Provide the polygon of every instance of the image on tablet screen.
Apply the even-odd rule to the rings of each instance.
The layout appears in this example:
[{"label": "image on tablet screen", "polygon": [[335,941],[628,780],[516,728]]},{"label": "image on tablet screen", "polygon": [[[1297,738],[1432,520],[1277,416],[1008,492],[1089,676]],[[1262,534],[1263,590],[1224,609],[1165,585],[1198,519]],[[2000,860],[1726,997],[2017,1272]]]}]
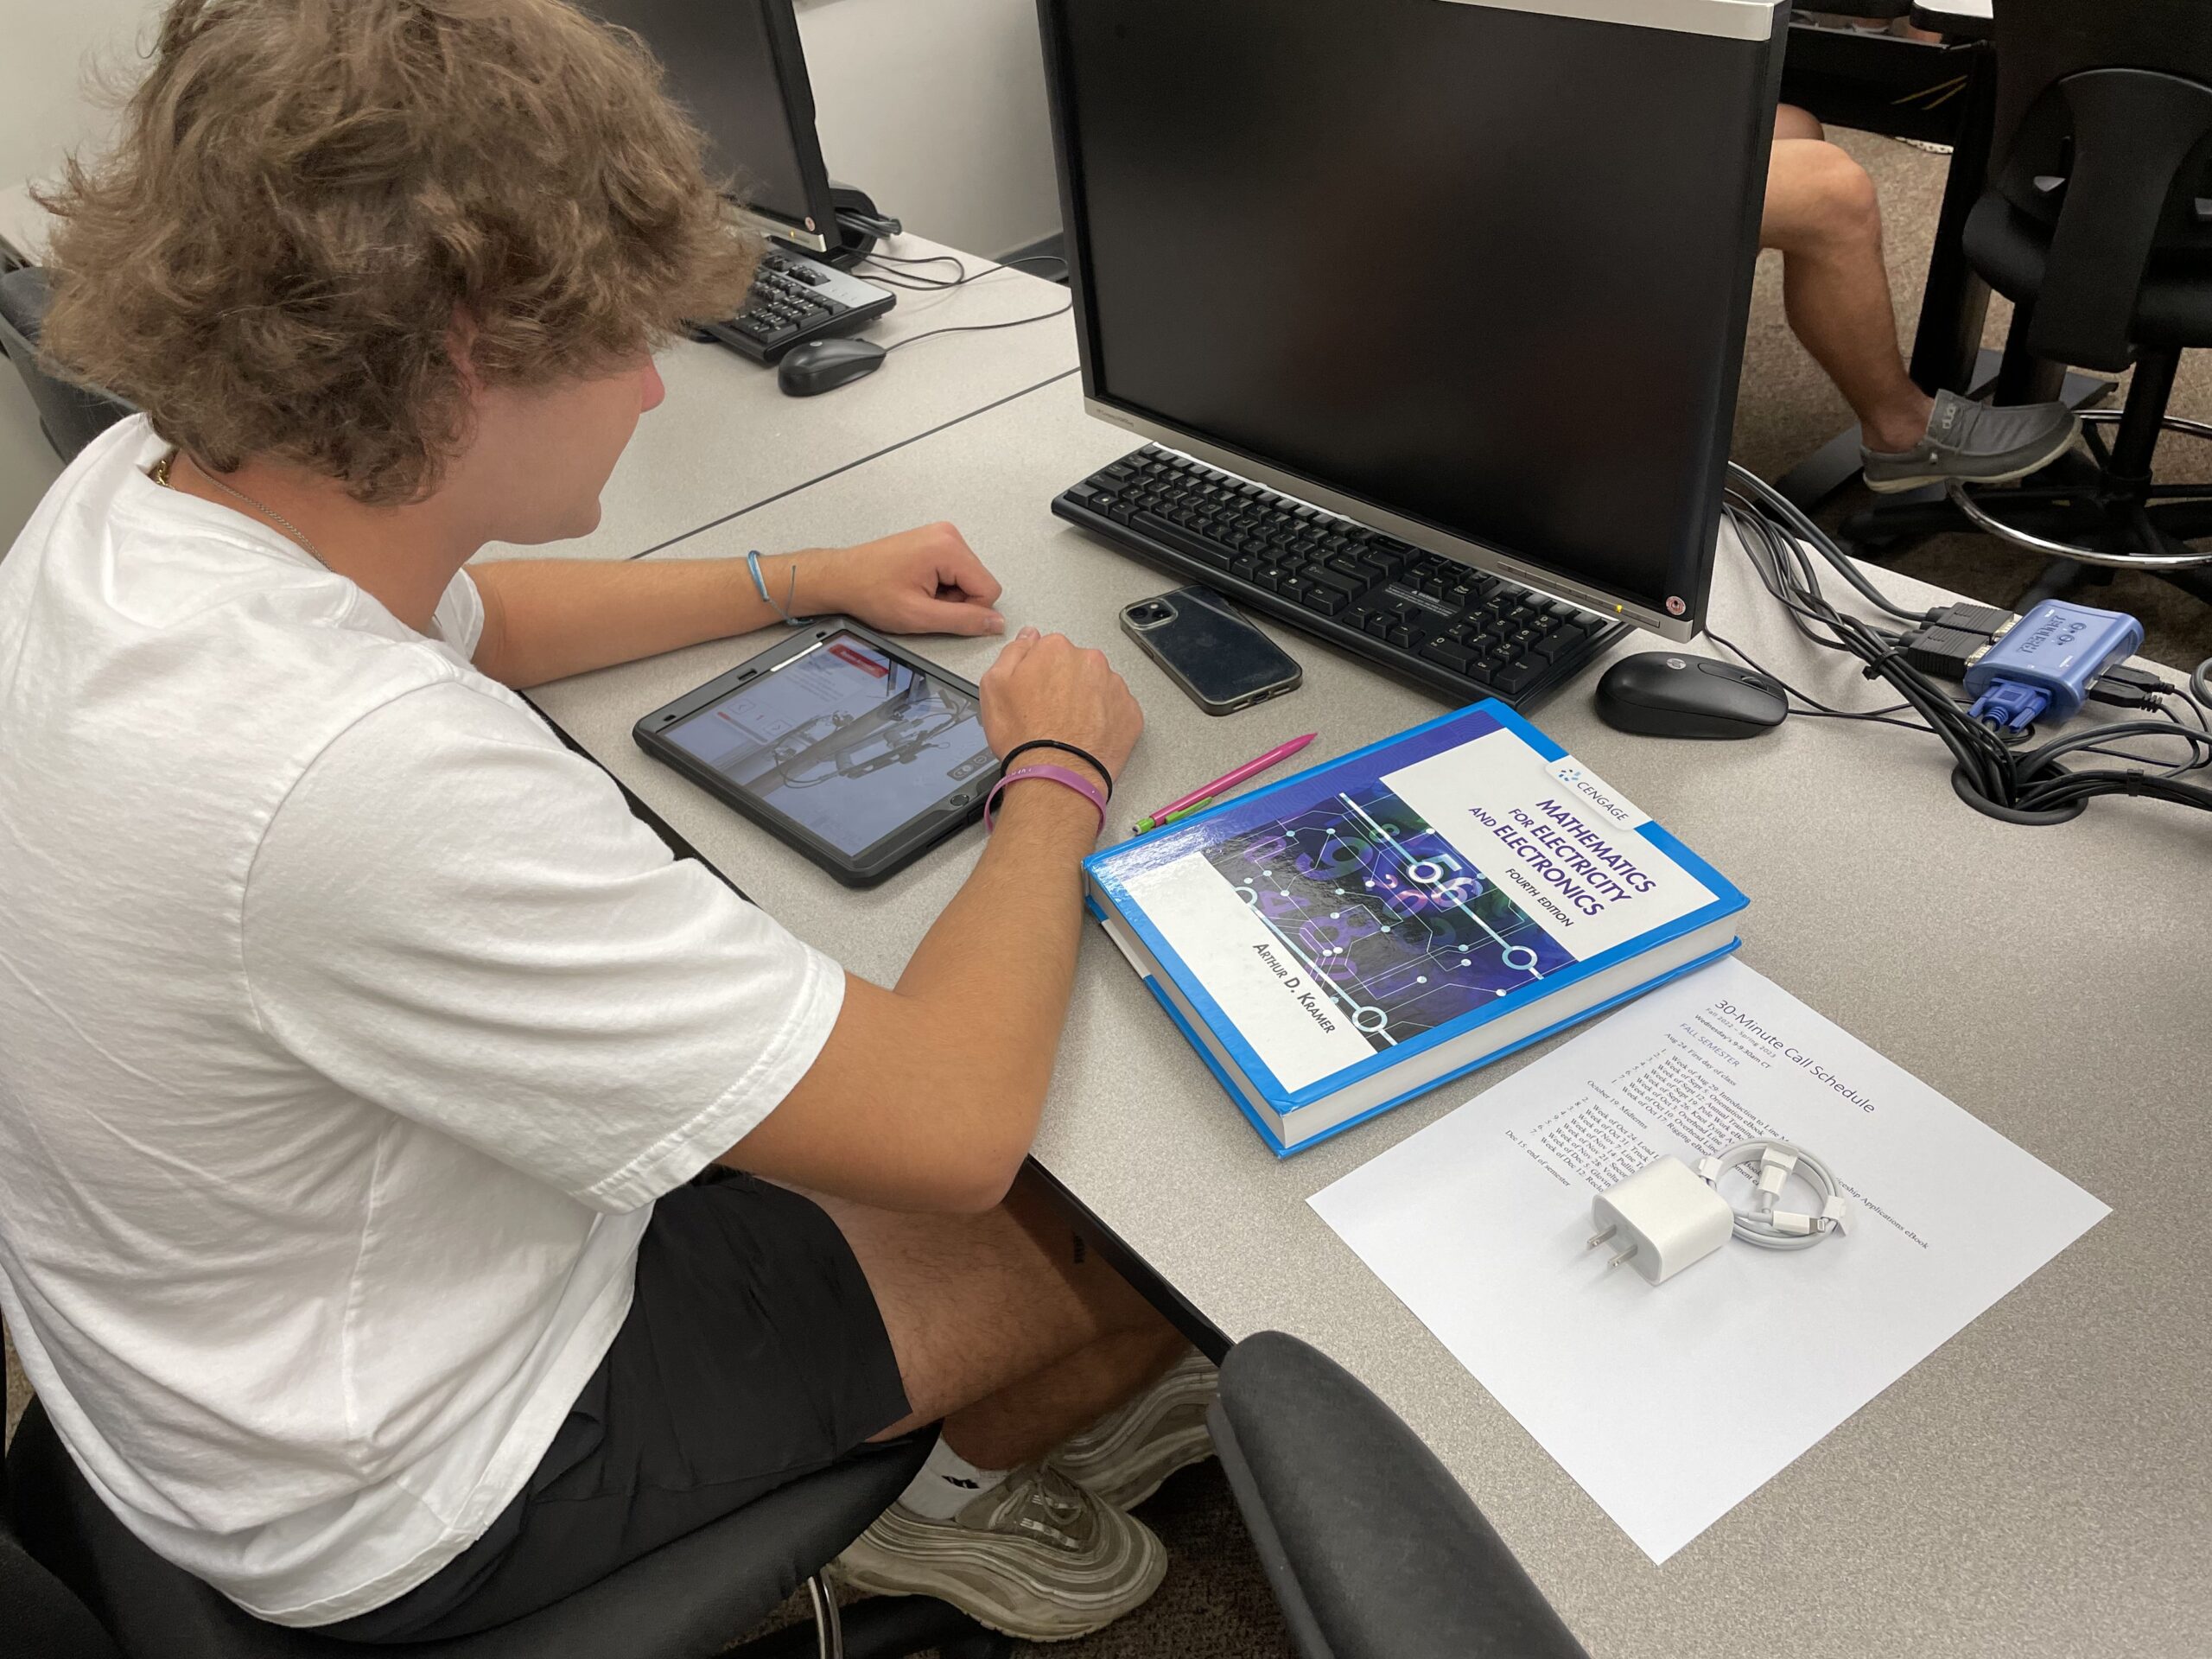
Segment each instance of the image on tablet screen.
[{"label": "image on tablet screen", "polygon": [[667,739],[849,855],[858,854],[973,779],[996,768],[972,696],[930,677],[854,635],[842,632],[665,732]]}]

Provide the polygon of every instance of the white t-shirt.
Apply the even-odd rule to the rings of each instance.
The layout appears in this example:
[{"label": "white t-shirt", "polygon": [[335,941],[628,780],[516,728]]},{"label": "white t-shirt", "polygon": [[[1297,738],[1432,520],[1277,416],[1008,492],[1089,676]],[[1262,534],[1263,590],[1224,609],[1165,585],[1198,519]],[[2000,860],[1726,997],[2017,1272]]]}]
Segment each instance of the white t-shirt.
[{"label": "white t-shirt", "polygon": [[322,1624],[388,1602],[457,1555],[521,1488],[625,1316],[650,1206],[760,1122],[812,1064],[842,1006],[842,972],[690,861],[675,862],[594,765],[569,753],[524,702],[470,667],[482,612],[465,572],[446,591],[428,638],[251,518],[157,486],[144,474],[164,448],[139,417],[104,434],[59,479],[0,568],[0,1301],[29,1377],[80,1468],[137,1536],[266,1619]]}]

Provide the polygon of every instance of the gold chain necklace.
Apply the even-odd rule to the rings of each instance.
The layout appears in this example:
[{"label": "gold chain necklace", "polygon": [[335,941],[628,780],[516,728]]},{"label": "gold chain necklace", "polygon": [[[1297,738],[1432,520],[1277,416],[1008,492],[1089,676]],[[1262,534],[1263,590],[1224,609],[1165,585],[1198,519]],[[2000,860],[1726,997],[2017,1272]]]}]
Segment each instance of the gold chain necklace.
[{"label": "gold chain necklace", "polygon": [[[221,479],[194,461],[194,469],[209,483],[273,523],[320,563],[327,564],[309,538],[288,519],[272,509],[224,482]],[[154,481],[163,487],[175,488],[169,478],[172,463],[181,451],[172,451],[162,458],[151,473]]]}]

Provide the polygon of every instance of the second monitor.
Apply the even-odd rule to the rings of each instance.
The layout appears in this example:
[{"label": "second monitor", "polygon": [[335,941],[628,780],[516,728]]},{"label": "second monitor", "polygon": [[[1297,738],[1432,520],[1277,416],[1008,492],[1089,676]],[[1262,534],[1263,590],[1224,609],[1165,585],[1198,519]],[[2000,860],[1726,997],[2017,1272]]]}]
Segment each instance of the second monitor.
[{"label": "second monitor", "polygon": [[1091,412],[1183,453],[1440,556],[1683,639],[1694,632],[1706,605],[1751,279],[1779,64],[1782,7],[1755,0],[1039,0],[1087,398]]}]

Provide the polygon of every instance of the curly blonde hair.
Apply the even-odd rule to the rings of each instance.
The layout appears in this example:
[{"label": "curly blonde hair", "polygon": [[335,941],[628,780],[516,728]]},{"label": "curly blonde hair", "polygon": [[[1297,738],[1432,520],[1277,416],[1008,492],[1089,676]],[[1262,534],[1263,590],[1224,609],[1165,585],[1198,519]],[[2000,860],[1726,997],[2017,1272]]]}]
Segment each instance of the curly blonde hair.
[{"label": "curly blonde hair", "polygon": [[661,93],[659,67],[633,35],[601,25],[556,0],[176,0],[161,21],[150,72],[128,99],[120,143],[96,166],[70,162],[59,186],[39,199],[61,221],[51,241],[54,297],[41,345],[63,369],[136,402],[162,436],[215,471],[234,470],[247,455],[276,455],[338,480],[363,503],[402,503],[428,494],[467,438],[468,395],[455,339],[466,334],[467,368],[486,385],[539,385],[602,369],[661,342],[683,321],[739,309],[758,255],[702,168],[701,135]]}]

